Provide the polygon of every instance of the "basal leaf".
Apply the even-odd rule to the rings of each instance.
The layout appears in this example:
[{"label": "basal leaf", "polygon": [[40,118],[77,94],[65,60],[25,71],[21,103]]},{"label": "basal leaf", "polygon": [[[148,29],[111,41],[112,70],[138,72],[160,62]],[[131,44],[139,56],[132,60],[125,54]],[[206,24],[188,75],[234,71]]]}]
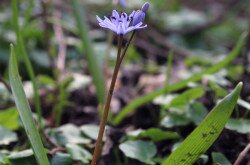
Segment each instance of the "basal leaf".
[{"label": "basal leaf", "polygon": [[202,96],[203,94],[204,96],[205,91],[202,87],[198,87],[196,88],[190,89],[184,92],[180,95],[176,96],[170,103],[169,107],[181,107],[187,104],[192,100],[196,99]]},{"label": "basal leaf", "polygon": [[49,165],[49,162],[44,149],[39,133],[35,125],[34,121],[32,117],[32,113],[30,107],[26,98],[20,77],[18,71],[17,61],[14,48],[12,44],[11,46],[11,53],[9,65],[9,77],[11,88],[13,93],[16,106],[18,111],[25,130],[32,147],[33,150],[38,164],[43,165]]},{"label": "basal leaf", "polygon": [[147,137],[151,139],[156,142],[164,140],[168,140],[177,139],[179,138],[179,136],[176,132],[168,131],[164,131],[158,128],[151,128],[149,129],[144,131],[139,134],[139,137]]},{"label": "basal leaf", "polygon": [[242,88],[242,83],[239,83],[235,89],[228,95],[218,103],[215,107],[207,116],[197,128],[192,132],[174,152],[161,164],[166,165],[182,165],[193,164],[200,156],[202,154],[207,151],[207,150],[214,142],[218,137],[222,131],[231,114],[238,99],[240,92]]},{"label": "basal leaf", "polygon": [[169,140],[178,139],[181,137],[178,134],[178,133],[171,131],[165,131],[159,128],[150,128],[146,130],[140,129],[139,129],[132,131],[128,132],[127,134],[129,138],[130,139],[149,138],[153,141],[156,142],[164,140]]}]

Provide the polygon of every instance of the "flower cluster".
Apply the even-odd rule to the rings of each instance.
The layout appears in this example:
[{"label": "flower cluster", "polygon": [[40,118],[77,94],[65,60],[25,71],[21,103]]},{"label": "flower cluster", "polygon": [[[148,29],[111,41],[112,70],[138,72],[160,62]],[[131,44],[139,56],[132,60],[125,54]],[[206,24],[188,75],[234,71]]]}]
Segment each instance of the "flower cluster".
[{"label": "flower cluster", "polygon": [[146,28],[147,26],[148,25],[143,25],[143,22],[145,18],[145,15],[149,7],[149,3],[145,3],[142,7],[141,10],[134,11],[128,16],[126,13],[122,12],[119,16],[119,13],[115,10],[113,10],[112,14],[109,18],[105,16],[103,21],[100,17],[96,16],[100,26],[111,30],[117,34],[119,35],[121,34],[123,35],[130,32],[134,30]]}]

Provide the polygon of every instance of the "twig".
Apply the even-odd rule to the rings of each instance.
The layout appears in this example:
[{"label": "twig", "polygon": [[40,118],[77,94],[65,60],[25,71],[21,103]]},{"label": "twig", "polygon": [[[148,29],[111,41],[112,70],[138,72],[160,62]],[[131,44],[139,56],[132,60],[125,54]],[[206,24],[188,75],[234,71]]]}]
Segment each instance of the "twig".
[{"label": "twig", "polygon": [[250,148],[250,143],[248,143],[248,144],[244,149],[239,155],[234,164],[235,165],[240,165],[240,164],[244,158],[247,154]]}]

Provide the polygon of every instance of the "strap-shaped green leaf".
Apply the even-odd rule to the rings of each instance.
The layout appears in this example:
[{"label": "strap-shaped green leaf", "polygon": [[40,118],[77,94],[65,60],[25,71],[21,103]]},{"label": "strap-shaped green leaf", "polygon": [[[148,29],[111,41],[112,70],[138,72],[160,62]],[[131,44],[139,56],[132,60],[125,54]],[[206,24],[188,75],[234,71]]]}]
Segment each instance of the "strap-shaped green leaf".
[{"label": "strap-shaped green leaf", "polygon": [[235,89],[215,106],[214,108],[207,116],[197,128],[192,132],[174,152],[161,164],[166,165],[188,165],[192,164],[198,159],[200,155],[207,151],[207,150],[214,142],[218,137],[222,131],[232,112],[237,102],[240,93],[242,88],[242,83],[239,83]]},{"label": "strap-shaped green leaf", "polygon": [[77,26],[82,43],[82,45],[85,51],[85,56],[88,63],[88,67],[90,72],[93,79],[93,83],[94,83],[96,88],[96,92],[99,103],[103,104],[105,100],[105,82],[102,70],[100,65],[98,62],[98,57],[95,53],[92,47],[92,44],[88,34],[88,28],[87,24],[85,11],[81,8],[81,4],[79,0],[73,0],[72,3],[73,10]]},{"label": "strap-shaped green leaf", "polygon": [[12,44],[11,46],[11,52],[9,66],[9,78],[11,87],[14,97],[16,106],[18,111],[25,130],[30,142],[37,161],[39,165],[49,165],[49,162],[45,151],[39,134],[32,117],[32,113],[29,105],[25,95],[18,71],[17,61],[14,48]]}]

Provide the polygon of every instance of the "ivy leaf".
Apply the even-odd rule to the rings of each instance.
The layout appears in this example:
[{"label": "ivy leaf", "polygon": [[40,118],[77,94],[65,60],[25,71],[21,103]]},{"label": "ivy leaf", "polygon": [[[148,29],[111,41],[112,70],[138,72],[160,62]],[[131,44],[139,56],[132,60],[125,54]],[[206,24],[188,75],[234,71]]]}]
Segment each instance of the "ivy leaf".
[{"label": "ivy leaf", "polygon": [[66,147],[66,149],[71,156],[72,159],[78,161],[82,161],[84,163],[89,163],[89,162],[92,158],[91,154],[87,150],[83,148],[78,145],[74,144],[67,144]]},{"label": "ivy leaf", "polygon": [[48,132],[49,135],[57,144],[65,146],[64,145],[68,144],[66,143],[83,144],[90,143],[90,139],[87,138],[82,135],[80,128],[72,124],[66,124],[54,129],[49,129]]},{"label": "ivy leaf", "polygon": [[13,132],[8,130],[9,129],[3,128],[5,127],[0,126],[0,145],[8,145],[12,142],[14,142],[18,140],[16,133]]},{"label": "ivy leaf", "polygon": [[51,161],[51,165],[72,165],[73,163],[72,159],[70,155],[71,154],[61,153],[56,153],[54,157],[53,157]]},{"label": "ivy leaf", "polygon": [[183,126],[189,124],[191,121],[184,116],[182,115],[176,114],[172,113],[174,114],[170,114],[166,116],[162,119],[161,124],[163,127],[170,128],[177,126]]},{"label": "ivy leaf", "polygon": [[[80,127],[80,129],[85,135],[94,140],[96,140],[98,136],[99,128],[99,126],[90,124],[88,125],[84,125]],[[104,132],[103,141],[107,140],[106,139],[105,133]]]},{"label": "ivy leaf", "polygon": [[37,164],[35,160],[34,154],[32,150],[33,149],[29,149],[25,150],[17,152],[13,152],[8,156],[8,160],[9,160],[11,165],[32,165]]},{"label": "ivy leaf", "polygon": [[212,155],[213,163],[215,164],[228,165],[232,165],[229,161],[226,157],[224,157],[226,156],[221,153],[217,152],[213,152]]},{"label": "ivy leaf", "polygon": [[119,145],[120,150],[128,157],[131,158],[136,159],[144,163],[149,164],[155,164],[152,160],[152,159],[155,155],[157,151],[155,146],[154,143],[150,142],[140,141],[142,140],[138,140],[136,141],[127,141]]},{"label": "ivy leaf", "polygon": [[225,127],[230,130],[233,130],[237,132],[245,134],[250,132],[250,120],[246,119],[229,119],[229,120],[226,125]]}]

